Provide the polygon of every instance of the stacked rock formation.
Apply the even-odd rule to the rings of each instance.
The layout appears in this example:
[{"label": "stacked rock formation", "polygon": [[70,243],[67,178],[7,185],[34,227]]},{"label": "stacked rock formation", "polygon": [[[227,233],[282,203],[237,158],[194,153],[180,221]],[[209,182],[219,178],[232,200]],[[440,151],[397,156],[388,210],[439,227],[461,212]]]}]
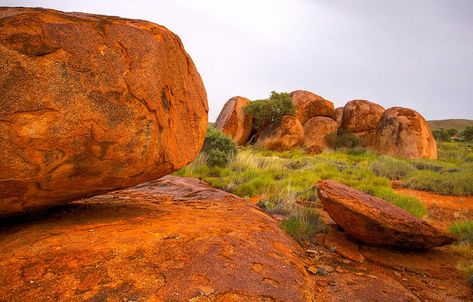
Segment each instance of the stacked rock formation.
[{"label": "stacked rock formation", "polygon": [[208,105],[204,85],[191,59],[184,49],[179,37],[164,27],[149,22],[112,17],[38,9],[16,8],[0,8],[0,111],[0,215],[6,215],[58,204],[74,199],[130,186],[171,173],[193,160],[200,150],[206,133]]},{"label": "stacked rock formation", "polygon": [[[277,151],[290,150],[301,146],[309,153],[319,153],[328,148],[332,147],[326,138],[328,135],[343,131],[359,138],[363,147],[384,154],[414,159],[419,158],[437,158],[437,150],[435,140],[425,119],[418,113],[411,109],[396,107],[386,110],[382,106],[367,100],[351,100],[345,106],[334,109],[333,103],[313,93],[302,90],[297,90],[290,93],[296,112],[295,118],[284,117],[282,125],[271,125],[253,138],[258,138],[255,145]],[[251,133],[251,122],[244,113],[243,108],[250,101],[241,97],[233,97],[226,103],[216,122],[216,127],[234,139],[237,144],[242,145],[247,143]],[[302,125],[302,132],[297,124]]]}]

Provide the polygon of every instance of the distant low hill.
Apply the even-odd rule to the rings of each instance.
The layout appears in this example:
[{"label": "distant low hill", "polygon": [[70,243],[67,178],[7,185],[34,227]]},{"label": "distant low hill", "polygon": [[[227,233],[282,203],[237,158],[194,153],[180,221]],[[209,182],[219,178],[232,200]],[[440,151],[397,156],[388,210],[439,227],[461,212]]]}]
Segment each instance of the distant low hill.
[{"label": "distant low hill", "polygon": [[437,129],[441,128],[448,129],[454,128],[455,129],[462,130],[467,127],[473,127],[473,120],[463,119],[446,119],[444,120],[434,120],[428,121],[429,124],[432,129]]}]

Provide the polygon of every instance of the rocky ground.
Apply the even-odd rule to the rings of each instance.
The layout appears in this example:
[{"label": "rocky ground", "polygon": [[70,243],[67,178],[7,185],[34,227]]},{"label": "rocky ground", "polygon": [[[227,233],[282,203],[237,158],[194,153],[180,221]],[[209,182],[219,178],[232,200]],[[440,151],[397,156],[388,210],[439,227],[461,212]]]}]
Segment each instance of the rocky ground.
[{"label": "rocky ground", "polygon": [[[3,221],[0,230],[0,301],[242,301],[468,301],[473,299],[462,275],[454,268],[461,257],[448,246],[427,251],[400,251],[377,248],[357,244],[338,228],[323,210],[319,210],[328,226],[328,233],[316,236],[315,241],[304,243],[302,248],[278,227],[278,220],[263,213],[253,203],[222,191],[214,189],[195,179],[167,176],[161,179],[123,190],[82,200],[41,213],[36,216],[25,216]],[[401,191],[415,195],[425,202],[430,211],[429,222],[442,228],[457,217],[473,218],[473,198],[454,198],[413,191]]]}]

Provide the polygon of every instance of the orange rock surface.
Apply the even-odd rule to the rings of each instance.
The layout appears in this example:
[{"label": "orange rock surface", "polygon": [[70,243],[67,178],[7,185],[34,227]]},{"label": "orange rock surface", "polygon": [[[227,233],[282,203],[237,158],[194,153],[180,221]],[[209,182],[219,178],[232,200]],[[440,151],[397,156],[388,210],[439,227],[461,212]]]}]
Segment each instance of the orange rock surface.
[{"label": "orange rock surface", "polygon": [[436,143],[429,126],[425,119],[417,112],[411,109],[399,107],[394,107],[387,110],[384,113],[376,129],[375,142],[375,149],[378,153],[407,158],[412,159],[428,158],[433,159],[437,159],[437,148]]},{"label": "orange rock surface", "polygon": [[336,133],[338,128],[336,121],[330,118],[326,117],[314,117],[307,121],[303,126],[304,130],[304,139],[303,144],[306,150],[310,153],[321,153],[325,149],[330,147],[326,139],[327,135]]},{"label": "orange rock surface", "polygon": [[220,130],[224,133],[232,138],[238,145],[242,145],[246,144],[250,135],[252,128],[252,118],[244,113],[243,108],[251,102],[251,101],[243,97],[237,96],[233,97],[226,102],[215,123],[215,127]]},{"label": "orange rock surface", "polygon": [[0,164],[0,217],[62,203],[75,199],[130,186],[171,173],[193,160],[200,150],[206,132],[208,107],[206,93],[201,79],[191,59],[185,51],[179,37],[164,27],[149,22],[78,13],[65,13],[52,10],[2,7],[0,11]]},{"label": "orange rock surface", "polygon": [[290,93],[291,97],[296,109],[296,116],[299,121],[303,125],[310,119],[317,116],[324,116],[334,118],[335,112],[333,103],[311,92],[302,90],[297,90]]},{"label": "orange rock surface", "polygon": [[298,119],[293,116],[288,115],[284,115],[279,123],[270,125],[263,130],[258,139],[255,145],[258,147],[270,150],[277,151],[285,151],[294,149],[298,147],[302,144],[304,137],[304,129]]},{"label": "orange rock surface", "polygon": [[342,127],[343,119],[343,113],[344,107],[339,107],[335,109],[335,114],[334,118],[337,123],[339,129],[340,128]]},{"label": "orange rock surface", "polygon": [[451,235],[415,217],[398,207],[378,198],[369,195],[332,180],[326,180],[317,182],[318,195],[323,204],[325,209],[333,220],[348,233],[355,238],[367,244],[380,246],[413,249],[421,249],[444,245],[452,243],[454,239]]},{"label": "orange rock surface", "polygon": [[345,105],[342,115],[342,128],[360,138],[363,146],[366,147],[372,147],[374,143],[376,128],[385,110],[383,107],[375,103],[365,100],[352,100]]},{"label": "orange rock surface", "polygon": [[198,180],[171,176],[167,177],[128,189],[77,201],[71,204],[52,209],[36,218],[27,216],[17,220],[3,220],[0,233],[0,301],[131,301],[213,301],[311,301],[313,287],[301,261],[305,253],[278,225],[275,221],[249,202],[230,194],[210,187]]}]

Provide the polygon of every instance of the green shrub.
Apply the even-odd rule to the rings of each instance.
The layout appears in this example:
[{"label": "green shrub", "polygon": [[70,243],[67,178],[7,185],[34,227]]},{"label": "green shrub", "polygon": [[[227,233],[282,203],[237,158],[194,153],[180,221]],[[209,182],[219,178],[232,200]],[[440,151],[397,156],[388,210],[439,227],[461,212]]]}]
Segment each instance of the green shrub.
[{"label": "green shrub", "polygon": [[419,170],[412,174],[410,176],[405,182],[405,186],[412,189],[435,192],[444,195],[467,196],[473,195],[473,169],[466,169],[458,171],[458,169],[455,169],[450,172],[446,171],[441,173],[428,170]]},{"label": "green shrub", "polygon": [[370,168],[376,175],[386,177],[392,180],[399,180],[405,177],[415,169],[407,162],[402,160],[387,156],[381,156],[371,163]]},{"label": "green shrub", "polygon": [[326,141],[329,146],[333,146],[336,149],[352,149],[361,148],[361,141],[358,137],[347,131],[343,129],[341,129],[337,132],[331,133],[325,136]]},{"label": "green shrub", "polygon": [[236,145],[232,139],[224,134],[222,132],[211,126],[208,126],[207,133],[202,150],[202,153],[206,161],[209,166],[225,166],[230,160],[234,158],[237,152]]},{"label": "green shrub", "polygon": [[473,127],[467,127],[462,131],[461,135],[463,139],[463,140],[471,142],[473,141]]},{"label": "green shrub", "polygon": [[279,123],[283,115],[295,115],[296,111],[291,99],[288,93],[277,93],[273,91],[268,99],[258,100],[252,102],[244,107],[244,113],[253,116],[253,126],[255,130],[260,131],[264,129],[267,126],[273,123]]},{"label": "green shrub", "polygon": [[473,244],[473,220],[467,220],[463,221],[458,221],[451,225],[450,228],[450,232],[456,236],[462,241],[469,244]]},{"label": "green shrub", "polygon": [[373,187],[364,191],[382,199],[399,207],[413,215],[420,218],[425,216],[428,212],[424,205],[416,198],[412,196],[399,194],[395,192],[389,187]]},{"label": "green shrub", "polygon": [[295,240],[299,242],[310,239],[317,233],[324,232],[324,225],[319,215],[313,209],[307,208],[300,208],[294,213],[289,216],[282,221],[282,228],[288,232]]}]

